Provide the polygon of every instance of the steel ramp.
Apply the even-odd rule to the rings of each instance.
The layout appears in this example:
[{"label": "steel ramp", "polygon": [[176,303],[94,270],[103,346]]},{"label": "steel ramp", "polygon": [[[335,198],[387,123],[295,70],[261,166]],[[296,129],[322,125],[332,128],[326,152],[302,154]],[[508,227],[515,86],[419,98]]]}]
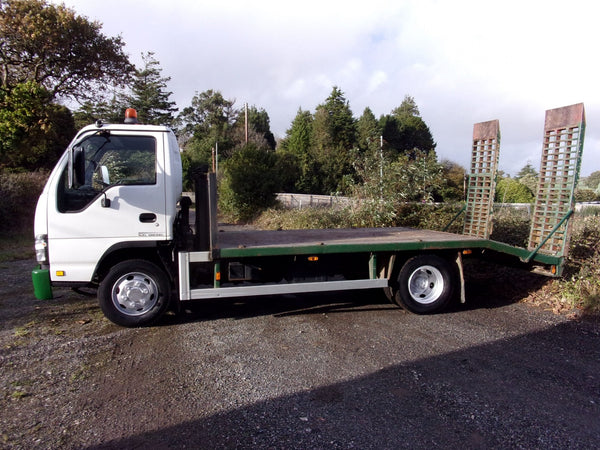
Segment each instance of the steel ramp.
[{"label": "steel ramp", "polygon": [[488,239],[492,231],[492,219],[500,144],[499,120],[493,120],[474,124],[471,166],[467,181],[467,190],[463,234]]},{"label": "steel ramp", "polygon": [[569,219],[573,211],[575,202],[574,195],[580,171],[585,129],[585,118],[584,105],[582,103],[569,106],[547,110],[545,118],[544,136],[538,188],[532,219],[528,248],[533,254],[538,252],[555,256],[566,256],[571,228]]}]

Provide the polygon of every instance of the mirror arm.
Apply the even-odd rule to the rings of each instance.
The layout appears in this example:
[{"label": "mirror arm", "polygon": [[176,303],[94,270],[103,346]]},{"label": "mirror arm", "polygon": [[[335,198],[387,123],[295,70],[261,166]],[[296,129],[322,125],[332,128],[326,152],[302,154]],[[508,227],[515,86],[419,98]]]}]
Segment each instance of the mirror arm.
[{"label": "mirror arm", "polygon": [[101,201],[101,206],[105,208],[109,208],[111,205],[111,200],[107,197],[106,192],[103,192],[104,197]]}]

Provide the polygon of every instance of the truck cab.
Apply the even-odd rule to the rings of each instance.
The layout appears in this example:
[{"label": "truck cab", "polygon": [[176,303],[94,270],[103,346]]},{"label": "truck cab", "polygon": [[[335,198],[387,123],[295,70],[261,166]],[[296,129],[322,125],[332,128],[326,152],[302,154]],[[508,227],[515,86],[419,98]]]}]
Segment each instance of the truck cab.
[{"label": "truck cab", "polygon": [[[38,201],[34,224],[37,260],[42,271],[46,271],[52,285],[78,287],[95,284],[105,278],[114,264],[125,259],[143,259],[157,265],[169,265],[160,253],[168,253],[174,238],[174,223],[182,187],[182,173],[180,153],[174,133],[165,126],[141,125],[133,118],[132,123],[106,125],[99,122],[84,128],[79,132],[55,166]],[[171,268],[162,267],[168,274]]]}]

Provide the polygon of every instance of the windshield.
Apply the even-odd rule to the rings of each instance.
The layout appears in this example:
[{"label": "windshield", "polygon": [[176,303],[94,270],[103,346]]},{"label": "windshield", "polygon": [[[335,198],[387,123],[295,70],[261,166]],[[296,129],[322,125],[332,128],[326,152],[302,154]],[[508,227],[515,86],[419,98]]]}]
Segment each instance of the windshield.
[{"label": "windshield", "polygon": [[156,142],[153,137],[143,136],[127,136],[103,135],[99,134],[91,137],[82,142],[79,146],[83,151],[84,180],[80,180],[80,184],[92,186],[96,190],[101,190],[111,185],[118,184],[154,184],[156,180]]},{"label": "windshield", "polygon": [[59,200],[59,210],[66,212],[79,210],[84,208],[99,195],[104,191],[114,185],[147,185],[156,183],[156,140],[152,136],[110,135],[105,132],[86,137],[74,146],[74,161],[73,165],[74,177],[70,176],[68,166],[63,174],[63,182],[58,196]]}]

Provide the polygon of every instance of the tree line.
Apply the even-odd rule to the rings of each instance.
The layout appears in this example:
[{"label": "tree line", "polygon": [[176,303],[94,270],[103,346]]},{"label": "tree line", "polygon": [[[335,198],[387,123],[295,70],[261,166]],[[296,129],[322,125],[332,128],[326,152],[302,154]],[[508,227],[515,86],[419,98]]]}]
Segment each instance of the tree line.
[{"label": "tree line", "polygon": [[[242,212],[241,217],[254,212],[258,207],[271,205],[276,191],[322,194],[334,193],[381,199],[395,198],[404,201],[461,200],[463,195],[464,168],[450,161],[437,162],[436,143],[413,98],[407,95],[393,111],[377,118],[368,106],[356,119],[342,90],[334,85],[330,94],[313,112],[299,109],[284,137],[278,143],[271,131],[268,112],[254,105],[242,109],[216,89],[196,93],[188,106],[179,111],[168,88],[169,77],[163,76],[159,61],[151,51],[142,54],[142,67],[134,66],[125,53],[122,38],[103,35],[100,23],[80,16],[72,9],[43,0],[0,0],[0,167],[2,171],[28,171],[51,168],[77,130],[84,125],[98,121],[121,122],[126,108],[136,108],[141,123],[169,125],[175,132],[181,145],[185,173],[189,175],[202,166],[213,165],[218,154],[221,171],[223,206]],[[72,112],[64,103],[80,105]]]}]

